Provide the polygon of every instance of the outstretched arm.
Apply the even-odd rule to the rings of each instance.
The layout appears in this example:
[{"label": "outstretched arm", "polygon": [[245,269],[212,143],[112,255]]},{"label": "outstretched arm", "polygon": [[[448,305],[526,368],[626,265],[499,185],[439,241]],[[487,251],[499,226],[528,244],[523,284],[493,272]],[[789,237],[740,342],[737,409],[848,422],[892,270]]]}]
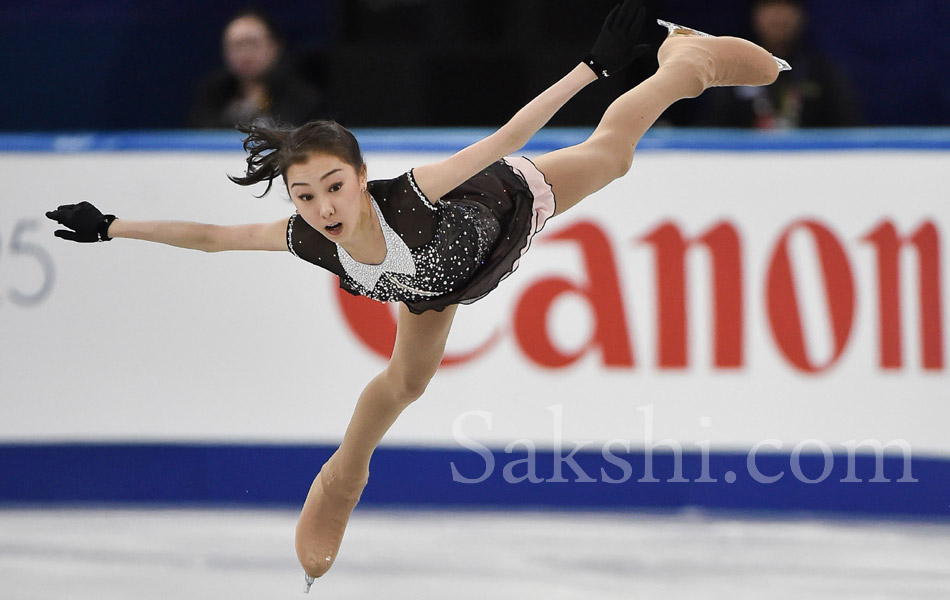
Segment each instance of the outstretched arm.
[{"label": "outstretched arm", "polygon": [[244,225],[226,226],[177,221],[133,221],[116,218],[112,215],[105,215],[89,202],[82,202],[78,204],[60,206],[56,210],[47,212],[45,216],[68,228],[55,231],[55,235],[63,239],[80,242],[108,241],[114,238],[126,238],[143,240],[185,248],[213,252],[232,250],[267,250],[276,251],[287,250],[286,241],[287,218],[275,222]]},{"label": "outstretched arm", "polygon": [[645,13],[640,0],[625,0],[611,11],[590,54],[566,76],[531,101],[496,132],[442,161],[416,168],[413,173],[417,186],[431,201],[435,201],[495,161],[520,149],[578,92],[599,77],[605,77],[619,70],[649,49],[647,45],[635,45],[643,22]]},{"label": "outstretched arm", "polygon": [[471,145],[442,161],[415,168],[412,174],[420,190],[431,200],[435,201],[495,161],[523,147],[537,131],[541,129],[562,106],[582,89],[597,78],[593,71],[584,64],[578,64],[569,74],[543,92],[520,110],[503,126],[491,135]]},{"label": "outstretched arm", "polygon": [[287,251],[286,234],[288,219],[284,218],[276,222],[228,226],[176,221],[131,221],[117,218],[108,229],[108,235],[113,238],[125,238],[149,241],[185,248],[211,252],[235,250],[256,250]]}]

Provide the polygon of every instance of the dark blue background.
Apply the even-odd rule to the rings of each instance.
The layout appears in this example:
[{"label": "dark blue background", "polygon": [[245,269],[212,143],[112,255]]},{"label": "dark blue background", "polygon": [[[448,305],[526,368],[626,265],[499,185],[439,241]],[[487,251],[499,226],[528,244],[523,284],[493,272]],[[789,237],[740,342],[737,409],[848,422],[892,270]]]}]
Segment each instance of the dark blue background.
[{"label": "dark blue background", "polygon": [[[313,80],[331,89],[344,124],[362,126],[490,125],[514,111],[542,81],[486,80],[514,55],[543,57],[525,61],[527,71],[546,81],[570,67],[569,62],[591,42],[611,0],[422,0],[389,4],[387,11],[368,8],[372,3],[353,0],[288,0],[267,5]],[[167,0],[153,4],[127,0],[46,1],[6,0],[0,6],[0,130],[18,131],[177,128],[185,123],[195,85],[204,74],[220,66],[219,37],[227,18],[247,2]],[[950,3],[946,0],[809,0],[812,40],[850,74],[860,93],[868,125],[950,125],[950,34]],[[646,0],[652,17],[658,16],[718,34],[748,35],[748,1],[710,2],[703,0]],[[444,108],[437,86],[415,91],[397,85],[403,73],[407,82],[448,79],[477,72],[482,88],[493,92],[495,111],[487,114],[461,102]],[[590,115],[599,114],[600,107],[578,112],[569,124],[581,124]],[[384,95],[385,104],[361,104],[360,98],[369,94]],[[409,107],[427,100],[440,106],[415,112]],[[365,83],[384,76],[393,78],[377,88]],[[488,54],[487,60],[466,59]],[[466,97],[453,91],[447,98]]]}]

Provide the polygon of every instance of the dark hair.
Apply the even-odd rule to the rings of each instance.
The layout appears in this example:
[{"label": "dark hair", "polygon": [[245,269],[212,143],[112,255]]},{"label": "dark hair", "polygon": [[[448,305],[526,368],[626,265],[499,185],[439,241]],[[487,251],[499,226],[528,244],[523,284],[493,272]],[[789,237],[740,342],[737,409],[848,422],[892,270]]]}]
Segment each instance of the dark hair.
[{"label": "dark hair", "polygon": [[364,163],[358,142],[351,132],[334,121],[317,120],[296,128],[281,127],[261,121],[248,125],[237,126],[239,130],[247,134],[243,146],[248,155],[246,174],[242,177],[228,176],[230,180],[240,185],[249,186],[266,180],[268,184],[261,198],[270,191],[274,179],[281,176],[286,186],[286,172],[291,165],[305,163],[313,152],[332,155],[359,170]]}]

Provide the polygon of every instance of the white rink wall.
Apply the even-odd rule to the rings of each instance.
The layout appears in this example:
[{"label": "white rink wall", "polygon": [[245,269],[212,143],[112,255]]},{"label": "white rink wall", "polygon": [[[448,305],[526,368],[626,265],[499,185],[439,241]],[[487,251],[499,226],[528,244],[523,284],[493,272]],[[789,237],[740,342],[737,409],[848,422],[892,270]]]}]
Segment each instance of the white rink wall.
[{"label": "white rink wall", "polygon": [[[459,309],[444,364],[422,399],[405,411],[376,453],[361,506],[766,510],[947,518],[950,514],[950,379],[947,294],[950,215],[944,174],[950,164],[950,130],[866,131],[775,134],[656,131],[642,142],[631,173],[546,225],[515,273],[485,300]],[[394,308],[339,292],[334,276],[282,252],[207,254],[127,240],[81,245],[58,240],[43,213],[59,205],[87,200],[124,219],[177,219],[230,224],[287,218],[293,207],[280,189],[262,200],[226,179],[245,164],[235,135],[164,134],[0,137],[0,458],[0,503],[110,503],[200,505],[299,505],[315,473],[338,444],[362,386],[385,366],[394,333]],[[476,138],[478,132],[359,131],[372,178],[387,178],[446,155]],[[524,152],[529,156],[579,140],[579,131],[556,131],[541,136]]]},{"label": "white rink wall", "polygon": [[[630,174],[548,224],[516,274],[484,301],[460,309],[447,354],[464,359],[440,371],[422,400],[406,412],[385,440],[390,444],[456,446],[459,434],[496,448],[523,437],[545,447],[560,439],[642,443],[650,436],[737,450],[771,439],[787,451],[803,440],[822,440],[838,452],[848,440],[908,441],[918,454],[950,455],[950,380],[945,250],[950,229],[945,177],[950,152],[927,150],[794,151],[643,151]],[[361,386],[386,364],[367,341],[385,344],[388,314],[377,309],[363,325],[346,320],[333,276],[287,254],[245,253],[205,254],[128,240],[85,246],[57,240],[43,213],[59,204],[88,200],[122,219],[180,219],[229,224],[279,219],[293,211],[282,189],[261,200],[225,179],[243,167],[241,152],[141,152],[2,154],[3,208],[0,218],[0,440],[188,440],[332,443],[339,440]],[[382,152],[369,149],[370,178],[391,177],[445,153]],[[878,270],[895,255],[899,283],[882,282]],[[542,288],[557,278],[575,290],[546,297]],[[916,239],[893,252],[886,239],[890,224],[898,237]],[[900,327],[882,325],[882,306]],[[682,244],[708,234],[709,243]],[[671,307],[661,324],[658,306]],[[716,285],[724,304],[716,311]]]}]

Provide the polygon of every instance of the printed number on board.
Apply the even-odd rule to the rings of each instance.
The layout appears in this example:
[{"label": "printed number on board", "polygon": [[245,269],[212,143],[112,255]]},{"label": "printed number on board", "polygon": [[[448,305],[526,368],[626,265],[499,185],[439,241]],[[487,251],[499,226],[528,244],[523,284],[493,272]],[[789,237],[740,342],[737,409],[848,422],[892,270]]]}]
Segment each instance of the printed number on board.
[{"label": "printed number on board", "polygon": [[48,252],[41,246],[30,239],[36,236],[35,232],[40,229],[39,221],[34,219],[24,219],[16,222],[8,240],[0,239],[0,259],[4,264],[6,273],[14,273],[13,281],[3,281],[0,285],[0,292],[14,304],[21,307],[32,307],[40,304],[51,294],[55,276],[54,262]]}]

